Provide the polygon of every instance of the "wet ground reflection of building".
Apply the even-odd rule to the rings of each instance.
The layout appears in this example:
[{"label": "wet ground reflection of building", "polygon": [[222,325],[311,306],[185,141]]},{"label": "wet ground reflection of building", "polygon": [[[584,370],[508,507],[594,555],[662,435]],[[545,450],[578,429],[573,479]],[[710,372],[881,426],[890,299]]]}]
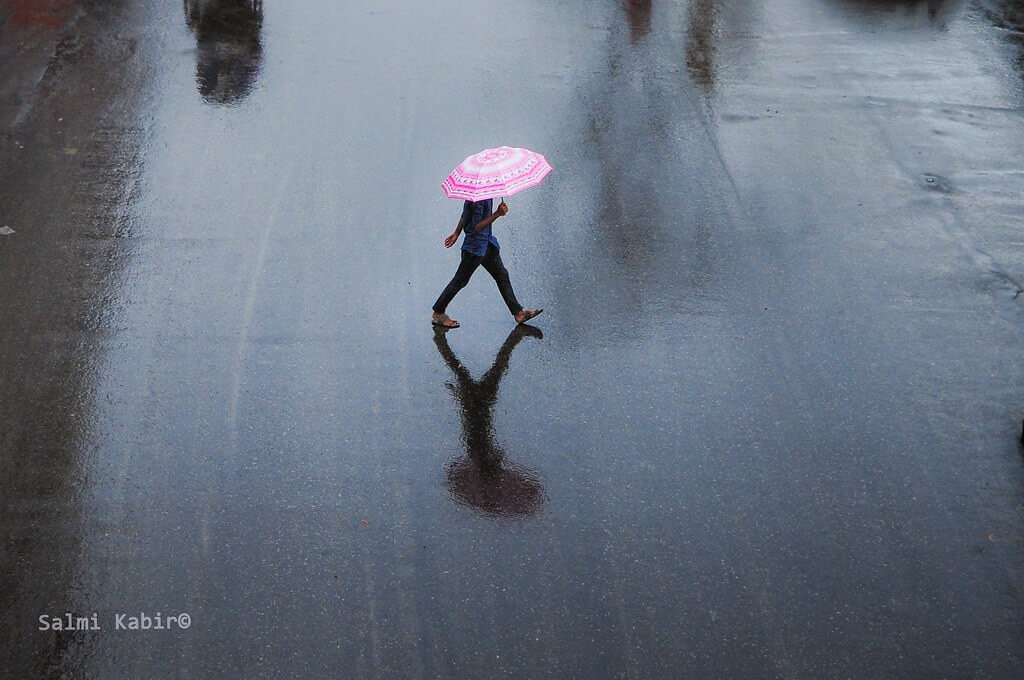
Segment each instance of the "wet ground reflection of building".
[{"label": "wet ground reflection of building", "polygon": [[715,68],[714,60],[715,46],[715,31],[717,0],[693,0],[690,7],[686,48],[686,66],[694,82],[706,93],[714,90]]},{"label": "wet ground reflection of building", "polygon": [[855,17],[862,23],[875,25],[880,24],[899,24],[905,27],[911,27],[916,23],[920,25],[943,26],[951,19],[962,6],[962,0],[835,0],[832,4],[844,14]]},{"label": "wet ground reflection of building", "polygon": [[650,32],[651,24],[651,18],[652,0],[624,0],[624,6],[630,25],[631,39],[635,42]]},{"label": "wet ground reflection of building", "polygon": [[253,88],[260,70],[262,55],[261,32],[263,16],[262,0],[184,0],[186,23],[193,32],[197,40],[196,65],[197,88],[205,101],[223,105],[235,104],[247,96]]},{"label": "wet ground reflection of building", "polygon": [[499,350],[491,368],[477,381],[449,347],[444,329],[435,328],[435,343],[440,354],[454,375],[455,383],[447,383],[460,407],[466,456],[451,463],[446,471],[450,494],[455,502],[492,516],[519,517],[536,513],[544,503],[545,494],[537,474],[510,461],[496,440],[493,422],[493,412],[501,379],[507,371],[512,351],[527,336],[543,338],[540,329],[522,323],[511,332]]}]

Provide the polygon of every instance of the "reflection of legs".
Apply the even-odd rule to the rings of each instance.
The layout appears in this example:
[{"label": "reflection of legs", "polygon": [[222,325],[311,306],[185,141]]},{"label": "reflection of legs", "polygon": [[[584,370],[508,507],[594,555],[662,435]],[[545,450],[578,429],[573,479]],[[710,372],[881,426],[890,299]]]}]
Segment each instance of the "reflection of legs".
[{"label": "reflection of legs", "polygon": [[438,350],[447,365],[455,375],[460,384],[459,402],[463,403],[471,396],[477,404],[466,412],[479,415],[482,411],[479,406],[495,402],[500,381],[507,371],[513,350],[527,336],[542,339],[544,335],[539,328],[524,323],[515,327],[510,333],[499,350],[492,365],[480,380],[473,380],[468,370],[457,358],[448,343],[445,329],[435,328],[434,340]]},{"label": "reflection of legs", "polygon": [[[457,358],[447,342],[446,331],[439,328],[435,328],[435,344],[445,362],[455,375],[459,382],[463,390],[472,385],[474,382],[469,372],[461,363]],[[460,396],[459,400],[461,404],[462,399]]]},{"label": "reflection of legs", "polygon": [[433,311],[439,314],[444,314],[448,305],[458,292],[467,285],[472,275],[476,268],[480,263],[482,258],[474,255],[466,251],[462,251],[462,259],[456,273],[439,297],[433,306]]},{"label": "reflection of legs", "polygon": [[478,382],[486,391],[496,395],[499,382],[507,371],[512,352],[522,339],[528,335],[542,339],[543,335],[539,328],[527,325],[518,325],[510,333],[499,350],[491,367]]},{"label": "reflection of legs", "polygon": [[523,308],[516,298],[510,282],[509,274],[502,262],[499,249],[490,243],[482,262],[483,266],[494,279],[504,300],[510,311],[514,315],[518,314]]}]

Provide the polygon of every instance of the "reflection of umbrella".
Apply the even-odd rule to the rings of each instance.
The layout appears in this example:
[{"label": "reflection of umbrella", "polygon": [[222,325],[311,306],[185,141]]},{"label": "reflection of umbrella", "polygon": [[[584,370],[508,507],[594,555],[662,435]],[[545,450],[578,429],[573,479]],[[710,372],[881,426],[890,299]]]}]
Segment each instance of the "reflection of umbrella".
[{"label": "reflection of umbrella", "polygon": [[506,461],[485,461],[477,456],[466,456],[450,464],[447,470],[448,485],[452,498],[458,503],[491,515],[507,517],[527,516],[533,514],[543,505],[545,498],[544,490],[537,476],[531,471]]},{"label": "reflection of umbrella", "polygon": [[543,155],[526,149],[503,146],[498,148],[486,149],[465,159],[441,185],[448,198],[479,201],[491,198],[509,196],[537,185],[551,172],[552,168]]}]

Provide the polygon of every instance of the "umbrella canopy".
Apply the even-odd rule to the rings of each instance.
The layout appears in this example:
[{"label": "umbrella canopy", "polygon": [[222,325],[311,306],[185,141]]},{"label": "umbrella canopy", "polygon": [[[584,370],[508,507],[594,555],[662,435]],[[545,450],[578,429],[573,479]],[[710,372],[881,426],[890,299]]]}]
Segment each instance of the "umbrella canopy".
[{"label": "umbrella canopy", "polygon": [[476,201],[513,195],[523,190],[537,185],[553,170],[543,155],[527,149],[503,146],[484,150],[468,157],[450,174],[442,184],[445,195],[449,198]]}]

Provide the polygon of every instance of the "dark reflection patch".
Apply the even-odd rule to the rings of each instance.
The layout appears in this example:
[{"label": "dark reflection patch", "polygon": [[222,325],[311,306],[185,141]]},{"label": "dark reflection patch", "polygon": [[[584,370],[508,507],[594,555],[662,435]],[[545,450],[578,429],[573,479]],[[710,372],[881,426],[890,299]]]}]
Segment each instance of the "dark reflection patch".
[{"label": "dark reflection patch", "polygon": [[261,34],[263,15],[262,0],[184,0],[186,24],[194,33],[197,42],[196,61],[196,79],[198,91],[206,102],[223,105],[236,104],[250,93],[257,79],[261,66],[262,53]]}]

